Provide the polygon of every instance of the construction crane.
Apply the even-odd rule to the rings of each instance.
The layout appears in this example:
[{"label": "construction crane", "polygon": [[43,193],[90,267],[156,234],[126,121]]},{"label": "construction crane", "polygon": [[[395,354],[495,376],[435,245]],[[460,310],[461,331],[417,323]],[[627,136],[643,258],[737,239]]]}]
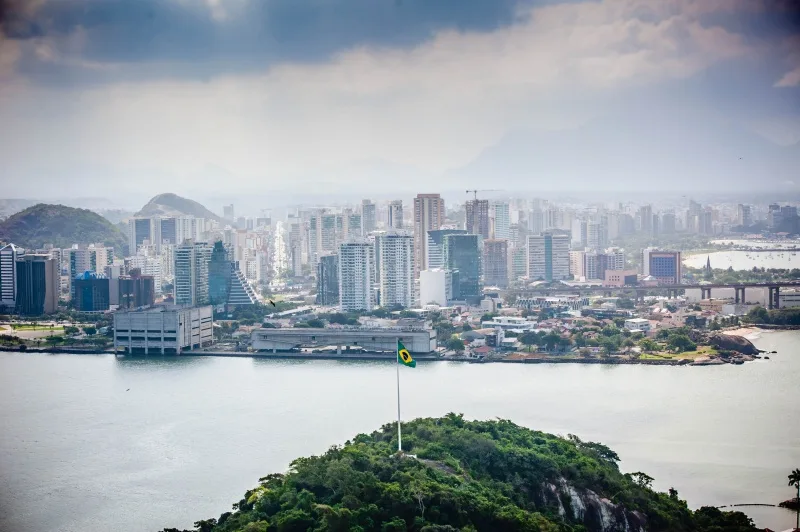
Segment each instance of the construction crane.
[{"label": "construction crane", "polygon": [[477,192],[489,192],[502,191],[498,189],[483,189],[481,190],[466,190],[466,193],[473,193],[474,195],[474,200],[477,200]]}]

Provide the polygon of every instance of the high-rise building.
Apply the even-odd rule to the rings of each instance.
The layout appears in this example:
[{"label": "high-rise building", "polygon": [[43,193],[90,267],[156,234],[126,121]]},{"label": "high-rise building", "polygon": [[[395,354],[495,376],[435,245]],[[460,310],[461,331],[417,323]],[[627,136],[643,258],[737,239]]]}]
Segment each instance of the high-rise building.
[{"label": "high-rise building", "polygon": [[544,212],[540,209],[535,209],[530,211],[528,219],[528,229],[531,233],[535,234],[539,234],[545,230],[545,217]]},{"label": "high-rise building", "polygon": [[509,260],[510,264],[510,277],[511,281],[516,281],[527,275],[527,247],[523,245],[512,249],[511,249],[509,254],[510,256]]},{"label": "high-rise building", "polygon": [[708,208],[700,212],[698,218],[698,233],[706,235],[710,235],[714,233],[713,226],[713,212]]},{"label": "high-rise building", "polygon": [[[116,281],[118,294],[117,299],[120,310],[131,309],[145,307],[154,305],[155,299],[155,284],[153,276],[133,274],[129,276],[120,276]],[[113,300],[113,294],[109,295]],[[115,281],[110,278],[109,281]]]},{"label": "high-rise building", "polygon": [[508,284],[508,241],[503,239],[490,239],[483,241],[483,268],[484,285],[494,287],[503,288],[507,288]]},{"label": "high-rise building", "polygon": [[160,243],[161,239],[159,234],[160,228],[159,219],[148,217],[146,218],[132,218],[128,220],[128,253],[132,255],[137,253],[138,247],[145,243],[154,244]]},{"label": "high-rise building", "polygon": [[187,240],[182,244],[175,247],[174,286],[175,304],[185,306],[200,306],[209,304],[209,264],[213,248],[206,243]]},{"label": "high-rise building", "polygon": [[466,206],[466,224],[465,228],[468,233],[479,235],[484,239],[488,239],[490,234],[489,211],[489,200],[478,200],[476,199],[467,201]]},{"label": "high-rise building", "polygon": [[256,304],[258,300],[254,290],[245,277],[244,273],[240,268],[239,264],[234,261],[229,272],[230,280],[230,290],[228,295],[228,299],[226,303],[226,308],[230,308],[247,305],[252,305]]},{"label": "high-rise building", "polygon": [[362,238],[362,215],[354,212],[348,209],[344,211],[342,215],[343,233],[342,241]]},{"label": "high-rise building", "polygon": [[16,265],[18,253],[17,247],[11,243],[0,248],[0,308],[5,312],[13,312],[16,306],[17,293],[16,282]]},{"label": "high-rise building", "polygon": [[361,212],[362,230],[362,236],[366,237],[370,232],[375,231],[377,218],[376,215],[376,205],[371,200],[365,199],[362,202]]},{"label": "high-rise building", "polygon": [[637,213],[638,228],[641,232],[646,233],[653,233],[653,225],[652,227],[653,220],[652,205],[646,205],[641,207],[640,207]]},{"label": "high-rise building", "polygon": [[414,223],[414,252],[415,260],[414,273],[415,279],[422,269],[432,269],[428,265],[429,261],[428,238],[429,232],[439,230],[445,221],[446,214],[444,201],[439,194],[418,194],[414,199],[413,209]]},{"label": "high-rise building", "polygon": [[68,266],[68,277],[70,280],[70,296],[74,297],[74,291],[72,285],[72,281],[79,275],[86,271],[91,271],[100,273],[104,272],[105,266],[113,264],[114,255],[113,248],[105,246],[101,244],[91,244],[87,246],[81,245],[75,245],[71,248],[63,250],[62,259]]},{"label": "high-rise building", "polygon": [[17,289],[16,310],[20,315],[36,316],[53,313],[57,310],[58,302],[58,275],[56,263],[49,255],[22,255],[17,258],[16,271],[16,285]]},{"label": "high-rise building", "polygon": [[653,248],[647,248],[642,251],[642,272],[644,276],[651,276],[655,278],[662,284],[680,284],[682,274],[681,255],[681,251],[670,251],[660,250]]},{"label": "high-rise building", "polygon": [[339,304],[339,257],[335,254],[320,257],[317,267],[317,285],[316,304],[326,306],[333,306]]},{"label": "high-rise building", "polygon": [[569,265],[570,235],[554,234],[547,232],[539,235],[532,235],[528,237],[528,279],[533,280],[541,279],[548,281],[568,279],[570,272]]},{"label": "high-rise building", "polygon": [[747,227],[753,225],[753,222],[751,210],[751,206],[749,205],[739,204],[737,210],[737,221],[738,225]]},{"label": "high-rise building", "polygon": [[585,251],[579,250],[569,252],[569,270],[571,275],[575,280],[586,277],[584,254],[585,256]]},{"label": "high-rise building", "polygon": [[402,200],[394,200],[389,204],[388,213],[388,227],[391,231],[391,229],[403,229],[403,207]]},{"label": "high-rise building", "polygon": [[208,293],[209,303],[214,306],[227,304],[231,287],[232,252],[230,248],[226,248],[222,241],[216,241],[211,252],[208,267]]},{"label": "high-rise building", "polygon": [[453,299],[476,303],[482,298],[481,267],[481,259],[479,235],[469,234],[446,234],[443,239],[443,250],[445,269],[450,269],[459,280],[454,280]]},{"label": "high-rise building", "polygon": [[233,222],[235,218],[234,210],[234,206],[235,205],[232,204],[228,205],[224,205],[223,208],[223,218],[228,221]]},{"label": "high-rise building", "polygon": [[360,311],[371,311],[375,305],[373,289],[374,267],[374,255],[373,246],[367,241],[355,241],[341,244],[339,248],[339,303],[341,312]]},{"label": "high-rise building", "polygon": [[380,305],[387,308],[398,307],[408,308],[412,307],[414,300],[414,293],[413,270],[414,266],[413,253],[413,239],[411,235],[404,233],[388,233],[378,237],[379,273]]},{"label": "high-rise building", "polygon": [[435,269],[423,270],[420,273],[420,302],[422,306],[430,304],[435,304],[443,307],[447,305],[449,301],[453,299],[452,291],[453,278],[451,270]]},{"label": "high-rise building", "polygon": [[674,212],[669,211],[663,213],[661,217],[661,234],[671,234],[675,233],[676,229],[676,217]]},{"label": "high-rise building", "polygon": [[108,310],[110,305],[109,286],[109,279],[102,274],[92,271],[87,271],[73,279],[74,292],[74,296],[71,301],[71,306],[75,309],[82,312],[98,312]]},{"label": "high-rise building", "polygon": [[441,269],[445,267],[444,248],[444,238],[446,235],[461,234],[467,234],[466,230],[458,229],[441,229],[437,230],[431,230],[427,231],[426,246],[425,245],[426,255],[426,260],[422,265],[423,269]]},{"label": "high-rise building", "polygon": [[586,225],[586,247],[591,249],[602,250],[608,245],[607,226],[598,221],[589,221]]},{"label": "high-rise building", "polygon": [[493,202],[491,208],[491,213],[494,224],[493,238],[501,240],[510,240],[511,236],[510,231],[511,222],[510,207],[507,202]]}]

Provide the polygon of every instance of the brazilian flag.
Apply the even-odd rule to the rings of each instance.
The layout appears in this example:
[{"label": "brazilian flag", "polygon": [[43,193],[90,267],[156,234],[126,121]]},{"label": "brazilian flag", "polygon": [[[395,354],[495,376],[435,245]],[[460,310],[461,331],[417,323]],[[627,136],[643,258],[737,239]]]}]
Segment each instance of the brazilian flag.
[{"label": "brazilian flag", "polygon": [[414,368],[416,365],[416,361],[412,357],[410,353],[402,343],[398,339],[397,346],[397,350],[398,362],[406,366]]}]

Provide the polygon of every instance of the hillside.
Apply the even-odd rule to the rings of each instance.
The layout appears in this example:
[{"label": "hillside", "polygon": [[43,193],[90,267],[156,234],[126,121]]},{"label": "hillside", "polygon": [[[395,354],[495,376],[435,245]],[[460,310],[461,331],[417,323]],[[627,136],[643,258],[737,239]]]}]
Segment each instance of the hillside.
[{"label": "hillside", "polygon": [[67,248],[76,243],[85,244],[101,242],[114,248],[116,254],[121,255],[126,252],[127,242],[125,235],[105,218],[89,210],[69,207],[63,205],[37,204],[13,215],[0,224],[0,240],[11,242],[24,248],[40,248],[49,243],[56,247]]},{"label": "hillside", "polygon": [[189,199],[170,193],[164,193],[154,197],[134,216],[172,216],[189,215],[200,218],[212,219],[221,222],[221,218],[199,203]]},{"label": "hillside", "polygon": [[[642,473],[622,474],[617,467],[618,455],[601,444],[581,441],[572,435],[567,439],[523,428],[505,420],[467,422],[461,415],[449,414],[441,419],[419,419],[403,424],[403,448],[414,457],[396,455],[396,427],[392,423],[371,434],[361,434],[341,447],[333,446],[322,456],[296,459],[287,474],[271,474],[261,479],[258,487],[245,493],[244,498],[218,518],[195,522],[196,531],[208,532],[305,531],[418,531],[422,532],[489,531],[651,531],[744,532],[757,530],[743,513],[705,508],[692,512],[673,489],[670,494],[653,492],[649,487],[653,479]],[[171,527],[162,532],[180,532]]]}]

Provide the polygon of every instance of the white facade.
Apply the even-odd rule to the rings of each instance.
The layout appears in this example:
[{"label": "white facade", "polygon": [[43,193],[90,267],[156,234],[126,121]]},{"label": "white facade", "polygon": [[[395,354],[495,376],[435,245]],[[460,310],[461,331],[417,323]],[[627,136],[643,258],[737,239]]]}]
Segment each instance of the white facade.
[{"label": "white facade", "polygon": [[366,241],[342,243],[339,248],[339,286],[340,308],[342,312],[359,311],[371,311],[375,305],[372,282],[375,267],[373,245]]},{"label": "white facade", "polygon": [[630,319],[626,319],[624,323],[624,328],[628,330],[633,332],[638,331],[646,333],[650,330],[650,324],[649,320],[641,318],[634,318]]},{"label": "white facade", "polygon": [[142,311],[114,312],[114,346],[124,348],[127,352],[136,351],[147,353],[171,353],[180,354],[183,350],[207,346],[213,344],[213,318],[211,306],[183,309],[151,309]]},{"label": "white facade", "polygon": [[157,295],[161,293],[162,279],[162,262],[160,258],[150,257],[142,255],[136,255],[126,259],[129,268],[139,268],[142,275],[154,277],[154,289]]},{"label": "white facade", "polygon": [[586,277],[584,266],[585,264],[584,259],[585,251],[570,251],[569,256],[570,272],[574,279],[580,279]]},{"label": "white facade", "polygon": [[548,281],[569,279],[570,270],[569,262],[570,236],[566,235],[545,233],[540,235],[532,235],[528,237],[528,278],[532,280],[543,279]]},{"label": "white facade", "polygon": [[208,266],[211,256],[212,248],[205,243],[195,243],[190,241],[175,247],[174,288],[175,304],[180,305],[193,306],[204,305],[208,304]]},{"label": "white facade", "polygon": [[11,310],[15,309],[17,292],[16,283],[16,270],[17,248],[12,243],[0,248],[0,307],[5,307]]},{"label": "white facade", "polygon": [[420,272],[420,303],[422,307],[432,303],[444,308],[452,298],[452,274],[450,270],[442,269],[429,269]]},{"label": "white facade", "polygon": [[508,203],[504,202],[495,202],[491,205],[494,222],[494,239],[510,239],[510,226],[511,222],[510,215],[510,208]]},{"label": "white facade", "polygon": [[414,300],[414,291],[413,274],[414,260],[413,255],[414,241],[411,235],[403,233],[388,233],[378,237],[380,254],[379,261],[380,266],[379,275],[380,301],[382,307],[400,306],[406,308],[412,307]]},{"label": "white facade", "polygon": [[394,200],[389,204],[388,211],[388,229],[402,229],[404,224],[403,215],[403,207],[402,200]]}]

